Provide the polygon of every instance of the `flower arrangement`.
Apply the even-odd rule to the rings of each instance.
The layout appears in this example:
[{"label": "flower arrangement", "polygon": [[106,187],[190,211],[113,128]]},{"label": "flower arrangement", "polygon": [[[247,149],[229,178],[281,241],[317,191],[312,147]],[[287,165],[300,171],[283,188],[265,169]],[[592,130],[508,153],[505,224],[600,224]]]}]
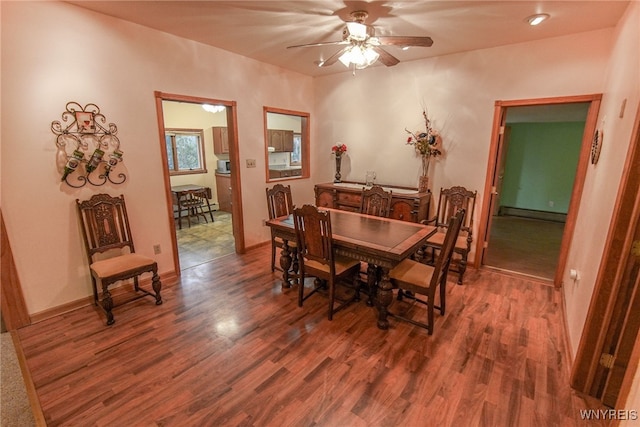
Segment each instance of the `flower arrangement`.
[{"label": "flower arrangement", "polygon": [[442,155],[441,146],[441,138],[439,133],[431,125],[430,120],[427,115],[426,110],[423,110],[423,115],[425,122],[426,132],[414,133],[405,128],[405,130],[409,135],[405,144],[414,146],[417,155],[419,155],[422,159],[422,174],[427,176],[431,157],[436,157]]},{"label": "flower arrangement", "polygon": [[332,150],[332,154],[334,154],[339,157],[340,156],[347,151],[347,147],[346,145],[341,143],[337,143],[337,145],[334,145],[331,150]]}]

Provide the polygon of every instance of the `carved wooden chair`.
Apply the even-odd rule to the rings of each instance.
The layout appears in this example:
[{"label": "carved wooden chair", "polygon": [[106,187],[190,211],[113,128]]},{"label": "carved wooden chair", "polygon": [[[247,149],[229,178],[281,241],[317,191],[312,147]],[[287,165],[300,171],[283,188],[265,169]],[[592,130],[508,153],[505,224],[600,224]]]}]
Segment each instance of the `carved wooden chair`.
[{"label": "carved wooden chair", "polygon": [[[401,319],[428,330],[429,335],[433,335],[434,323],[434,309],[438,309],[441,315],[445,315],[446,301],[446,286],[448,270],[452,257],[455,244],[458,237],[465,214],[465,210],[461,209],[449,220],[442,246],[435,264],[431,266],[407,258],[389,272],[389,276],[393,286],[398,288],[397,300],[401,301],[405,298],[412,299],[427,306],[427,322],[423,323],[393,312],[388,312],[391,316]],[[440,305],[435,305],[436,290],[439,286]],[[418,298],[417,294],[426,296],[426,300]]]},{"label": "carved wooden chair", "polygon": [[[76,200],[78,216],[80,221],[92,279],[94,298],[94,303],[99,306],[106,312],[108,326],[115,322],[112,310],[115,306],[108,287],[121,280],[133,279],[134,290],[138,293],[135,298],[129,298],[126,303],[145,296],[154,296],[156,305],[163,304],[160,293],[161,283],[157,271],[157,263],[151,258],[135,253],[125,202],[123,195],[112,197],[107,194],[96,194],[86,201]],[[138,277],[145,273],[152,273],[152,293],[139,286]],[[98,292],[98,284],[103,292],[100,299]]]},{"label": "carved wooden chair", "polygon": [[437,233],[428,239],[425,249],[426,254],[431,263],[435,262],[435,254],[442,248],[446,233],[450,217],[456,212],[461,209],[465,209],[466,213],[464,221],[461,226],[460,235],[456,241],[454,249],[454,258],[451,263],[451,267],[458,275],[457,282],[460,286],[463,282],[463,277],[466,270],[468,255],[471,249],[471,244],[473,240],[473,220],[477,191],[471,191],[461,186],[456,186],[446,189],[441,188],[437,209],[436,216],[424,223],[435,225],[438,229]]},{"label": "carved wooden chair", "polygon": [[207,196],[207,192],[204,188],[200,190],[195,190],[182,193],[178,200],[174,193],[174,203],[179,211],[178,220],[179,218],[179,228],[182,229],[182,217],[181,212],[186,210],[186,217],[189,228],[191,225],[192,218],[193,219],[199,222],[201,216],[207,223],[208,221],[204,209],[205,205],[209,206],[209,210],[212,221],[214,221],[213,214],[211,211],[209,202]]},{"label": "carved wooden chair", "polygon": [[[290,186],[285,186],[281,184],[277,184],[270,188],[266,188],[266,194],[269,219],[274,219],[280,217],[287,216],[293,213],[293,204]],[[274,235],[274,230],[271,228],[271,269],[272,273],[276,269],[281,270],[280,266],[276,266],[275,260],[276,254],[276,248],[283,248],[284,244],[282,239]],[[297,272],[296,242],[288,242],[289,248],[292,252],[294,260],[294,271]]]},{"label": "carved wooden chair", "polygon": [[[302,306],[304,301],[319,290],[325,288],[325,282],[328,286],[329,300],[328,320],[332,320],[334,313],[343,308],[352,301],[358,299],[357,287],[355,278],[360,268],[360,262],[354,259],[335,254],[333,247],[330,215],[329,211],[323,211],[312,205],[305,205],[301,208],[295,208],[293,212],[294,222],[298,244],[298,252],[300,267],[300,274],[298,300],[298,305]],[[336,286],[339,281],[349,279],[355,288],[353,299],[337,299],[336,294]],[[313,289],[305,295],[305,276],[312,276],[316,278]],[[339,304],[335,306],[336,299]]]},{"label": "carved wooden chair", "polygon": [[[363,188],[361,194],[360,213],[376,216],[388,218],[390,215],[392,191],[387,191],[378,185],[373,185],[370,189]],[[380,276],[380,271],[377,265],[361,262],[360,273],[360,281],[367,285],[362,288],[368,295],[367,305],[372,306],[374,289]]]},{"label": "carved wooden chair", "polygon": [[360,213],[376,216],[388,218],[390,214],[392,191],[387,191],[378,185],[374,185],[369,189],[363,188],[361,195]]}]

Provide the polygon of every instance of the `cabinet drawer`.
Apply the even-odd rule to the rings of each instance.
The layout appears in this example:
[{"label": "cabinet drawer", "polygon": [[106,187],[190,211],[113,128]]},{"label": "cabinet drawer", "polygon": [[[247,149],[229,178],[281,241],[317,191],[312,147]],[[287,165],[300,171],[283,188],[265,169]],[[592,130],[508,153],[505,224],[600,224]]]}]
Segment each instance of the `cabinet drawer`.
[{"label": "cabinet drawer", "polygon": [[337,204],[340,205],[351,206],[359,208],[361,203],[361,195],[352,193],[342,192],[338,192],[337,197]]}]

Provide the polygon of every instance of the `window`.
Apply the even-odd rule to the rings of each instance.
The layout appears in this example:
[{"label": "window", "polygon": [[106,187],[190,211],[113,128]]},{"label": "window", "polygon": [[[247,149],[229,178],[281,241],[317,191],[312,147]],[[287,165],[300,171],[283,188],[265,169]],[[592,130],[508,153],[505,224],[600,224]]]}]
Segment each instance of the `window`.
[{"label": "window", "polygon": [[204,137],[202,129],[166,129],[165,134],[165,138],[168,162],[168,166],[170,175],[201,173],[207,173],[204,155],[203,144]]}]

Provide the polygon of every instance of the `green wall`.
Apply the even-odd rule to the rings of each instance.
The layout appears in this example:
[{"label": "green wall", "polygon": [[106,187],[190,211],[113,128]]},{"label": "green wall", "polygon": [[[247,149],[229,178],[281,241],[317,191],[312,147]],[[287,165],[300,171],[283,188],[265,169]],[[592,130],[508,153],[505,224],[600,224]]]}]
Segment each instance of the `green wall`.
[{"label": "green wall", "polygon": [[553,123],[517,123],[509,124],[511,131],[506,161],[500,205],[524,209],[560,213],[567,213],[571,196],[585,122],[555,122]]}]

